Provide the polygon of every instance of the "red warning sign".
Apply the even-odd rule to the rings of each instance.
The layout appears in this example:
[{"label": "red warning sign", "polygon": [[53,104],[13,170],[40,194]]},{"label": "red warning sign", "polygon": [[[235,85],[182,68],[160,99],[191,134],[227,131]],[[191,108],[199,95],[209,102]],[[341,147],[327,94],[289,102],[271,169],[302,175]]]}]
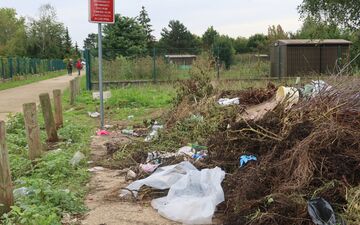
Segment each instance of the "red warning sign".
[{"label": "red warning sign", "polygon": [[89,0],[89,22],[96,23],[114,23],[115,21],[114,4],[114,0]]}]

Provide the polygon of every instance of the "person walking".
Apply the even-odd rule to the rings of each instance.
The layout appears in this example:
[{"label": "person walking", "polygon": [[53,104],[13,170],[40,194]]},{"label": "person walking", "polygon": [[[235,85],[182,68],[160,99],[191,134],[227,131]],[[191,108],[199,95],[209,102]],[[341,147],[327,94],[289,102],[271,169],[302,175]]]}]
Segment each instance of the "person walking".
[{"label": "person walking", "polygon": [[68,75],[71,76],[72,74],[73,65],[72,64],[72,59],[68,59],[67,62],[67,67]]},{"label": "person walking", "polygon": [[78,76],[80,76],[81,75],[81,71],[83,67],[82,62],[81,58],[80,60],[79,58],[76,64],[76,67],[78,71]]}]

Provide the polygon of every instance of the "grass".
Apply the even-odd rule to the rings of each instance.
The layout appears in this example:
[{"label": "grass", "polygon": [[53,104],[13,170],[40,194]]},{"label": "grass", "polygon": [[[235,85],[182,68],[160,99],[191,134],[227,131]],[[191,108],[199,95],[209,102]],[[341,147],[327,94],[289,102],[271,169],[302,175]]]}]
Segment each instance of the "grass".
[{"label": "grass", "polygon": [[[61,217],[65,214],[77,214],[86,212],[83,200],[87,190],[85,185],[89,179],[87,160],[82,160],[78,165],[72,166],[69,162],[75,153],[79,151],[88,156],[90,152],[90,136],[94,133],[95,122],[86,115],[86,110],[77,109],[73,110],[68,110],[71,108],[68,103],[68,91],[64,96],[64,127],[58,131],[59,135],[63,141],[56,145],[56,151],[47,151],[42,158],[33,163],[28,159],[26,135],[25,133],[23,116],[18,114],[11,118],[7,123],[7,143],[9,154],[12,176],[15,187],[15,205],[10,213],[3,216],[0,223],[6,225],[61,225]],[[45,136],[44,123],[39,111],[39,122],[41,129],[41,137],[45,142]]]},{"label": "grass", "polygon": [[20,80],[20,77],[14,77],[14,79],[12,80],[1,83],[0,84],[0,91],[21,86],[28,84],[57,77],[65,74],[66,72],[65,70],[61,70],[59,71],[49,72],[42,75],[31,75],[23,77]]},{"label": "grass", "polygon": [[[107,123],[111,123],[111,121],[127,120],[128,116],[132,115],[134,118],[131,122],[142,122],[143,119],[152,114],[167,108],[172,104],[172,100],[175,96],[175,89],[170,85],[156,85],[148,84],[150,85],[128,86],[124,88],[115,89],[111,89],[111,98],[105,101],[105,119]],[[77,98],[78,106],[89,112],[100,112],[99,100],[93,100],[91,92],[87,91]]]}]

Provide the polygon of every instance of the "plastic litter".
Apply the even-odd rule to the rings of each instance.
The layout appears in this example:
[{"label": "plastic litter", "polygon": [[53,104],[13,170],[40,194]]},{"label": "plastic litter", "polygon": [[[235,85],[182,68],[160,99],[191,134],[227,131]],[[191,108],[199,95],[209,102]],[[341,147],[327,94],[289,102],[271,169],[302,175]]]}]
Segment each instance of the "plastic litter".
[{"label": "plastic litter", "polygon": [[249,161],[257,161],[257,157],[252,155],[242,155],[240,158],[240,167],[242,167],[246,165]]},{"label": "plastic litter", "polygon": [[298,103],[300,98],[300,94],[297,88],[292,87],[288,87],[280,86],[277,91],[276,94],[276,101],[279,102],[283,102],[285,99],[288,106],[289,107],[291,107],[293,105]]},{"label": "plastic litter", "polygon": [[152,173],[158,168],[160,164],[156,164],[149,163],[145,164],[140,164],[140,169],[146,173],[150,174],[151,173]]},{"label": "plastic litter", "polygon": [[189,146],[185,146],[179,149],[177,153],[179,155],[186,155],[194,159],[199,160],[206,158],[208,154],[207,148],[206,146],[202,146],[195,144],[190,144]]},{"label": "plastic litter", "polygon": [[218,204],[224,201],[224,194],[221,183],[225,176],[225,172],[218,167],[213,169],[193,170],[190,171],[173,185],[170,188],[168,195],[162,198],[155,199],[150,203],[154,208],[158,210],[159,214],[169,219],[186,224],[211,224],[214,213]]},{"label": "plastic litter", "polygon": [[90,172],[95,172],[102,171],[105,169],[102,167],[94,167],[87,170]]},{"label": "plastic litter", "polygon": [[324,81],[322,80],[313,80],[310,84],[306,84],[302,90],[301,88],[301,92],[304,97],[314,97],[322,92],[330,90],[333,87],[329,85]]},{"label": "plastic litter", "polygon": [[100,117],[100,113],[96,112],[88,112],[88,115],[92,118],[96,118]]},{"label": "plastic litter", "polygon": [[225,98],[220,98],[218,101],[219,104],[223,106],[235,105],[239,105],[240,104],[240,100],[237,96],[237,98],[231,98],[233,99]]},{"label": "plastic litter", "polygon": [[137,137],[141,136],[134,131],[135,130],[127,129],[123,129],[121,132],[124,134],[133,136]]},{"label": "plastic litter", "polygon": [[113,128],[113,125],[104,125],[105,130],[106,129],[110,129]]},{"label": "plastic litter", "polygon": [[134,119],[134,115],[129,115],[128,118],[128,120],[130,120]]},{"label": "plastic litter", "polygon": [[151,131],[145,139],[145,142],[149,142],[155,139],[158,135],[158,131],[161,129],[163,129],[163,125],[160,125],[155,121],[154,125],[151,126]]},{"label": "plastic litter", "polygon": [[75,166],[81,162],[81,160],[85,159],[85,155],[79,151],[77,151],[74,155],[72,159],[70,160],[70,164],[73,166]]},{"label": "plastic litter", "polygon": [[99,130],[98,132],[97,130],[97,134],[96,132],[97,136],[105,136],[110,135],[110,132],[109,132],[105,130]]},{"label": "plastic litter", "polygon": [[20,187],[22,188],[18,188],[13,190],[14,198],[17,199],[28,195],[33,193],[34,192],[33,189],[26,187]]},{"label": "plastic litter", "polygon": [[139,189],[144,185],[161,190],[170,189],[168,195],[165,197],[153,200],[151,204],[154,208],[158,210],[159,214],[169,219],[187,224],[207,224],[211,223],[213,215],[218,204],[224,201],[224,194],[221,183],[225,176],[225,172],[219,168],[198,170],[188,161],[185,161],[175,165],[160,167],[151,175],[144,179],[133,182],[127,188],[127,190],[123,190],[119,196],[123,197],[130,194],[130,189],[136,198]]},{"label": "plastic litter", "polygon": [[319,225],[337,225],[340,223],[337,223],[336,219],[335,214],[331,206],[327,201],[322,198],[317,198],[310,200],[308,203],[308,212],[314,224]]}]

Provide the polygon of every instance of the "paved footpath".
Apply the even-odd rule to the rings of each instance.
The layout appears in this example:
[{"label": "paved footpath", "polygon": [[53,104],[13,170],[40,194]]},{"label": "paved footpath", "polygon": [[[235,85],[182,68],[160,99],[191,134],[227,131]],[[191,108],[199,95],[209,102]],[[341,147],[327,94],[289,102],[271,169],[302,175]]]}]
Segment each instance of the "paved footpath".
[{"label": "paved footpath", "polygon": [[69,81],[77,76],[74,72],[72,76],[66,75],[46,80],[41,81],[18,87],[4,90],[0,92],[0,120],[6,120],[9,113],[13,113],[22,112],[22,105],[25,103],[29,103],[34,102],[39,103],[39,94],[48,92],[52,98],[52,91],[55,89],[59,89],[63,90],[69,87]]}]

